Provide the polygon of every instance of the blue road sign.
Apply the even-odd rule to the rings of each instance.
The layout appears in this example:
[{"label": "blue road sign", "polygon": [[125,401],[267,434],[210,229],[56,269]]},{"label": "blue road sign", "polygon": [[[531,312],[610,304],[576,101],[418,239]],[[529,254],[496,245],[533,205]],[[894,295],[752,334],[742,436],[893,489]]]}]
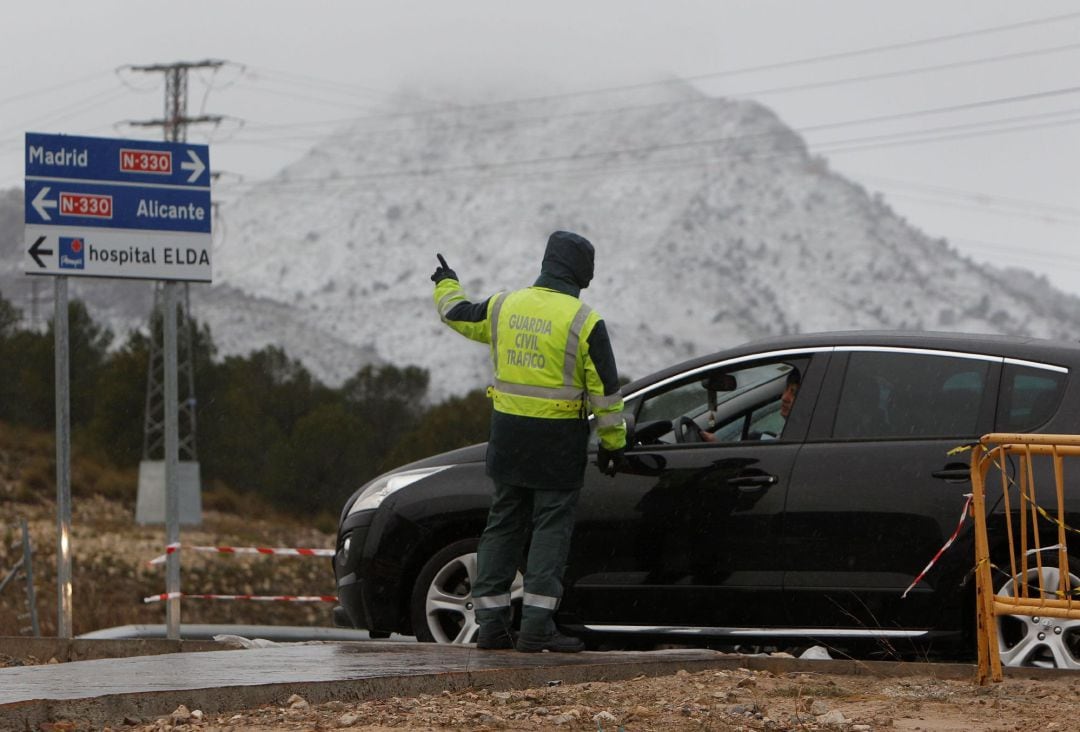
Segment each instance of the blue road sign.
[{"label": "blue road sign", "polygon": [[211,281],[211,205],[209,151],[207,145],[27,133],[25,180],[25,273],[197,281]]},{"label": "blue road sign", "polygon": [[26,163],[25,174],[27,178],[75,179],[146,185],[167,185],[210,189],[209,153],[207,145],[31,133],[26,133]]},{"label": "blue road sign", "polygon": [[174,188],[150,188],[90,182],[62,182],[26,179],[25,192],[25,221],[29,224],[72,225],[82,227],[134,229],[211,233],[210,190]]}]

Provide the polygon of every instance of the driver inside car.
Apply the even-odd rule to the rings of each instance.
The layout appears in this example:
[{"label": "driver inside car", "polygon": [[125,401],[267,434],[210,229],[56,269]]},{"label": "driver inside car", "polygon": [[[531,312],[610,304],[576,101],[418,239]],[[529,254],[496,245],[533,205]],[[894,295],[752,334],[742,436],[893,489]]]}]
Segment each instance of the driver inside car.
[{"label": "driver inside car", "polygon": [[[794,368],[788,373],[785,384],[785,388],[780,397],[780,408],[752,424],[753,429],[749,434],[747,439],[767,440],[778,439],[782,432],[795,400],[801,381],[801,377],[798,369]],[[718,442],[719,440],[713,432],[702,428],[701,435],[703,440],[707,442]]]}]

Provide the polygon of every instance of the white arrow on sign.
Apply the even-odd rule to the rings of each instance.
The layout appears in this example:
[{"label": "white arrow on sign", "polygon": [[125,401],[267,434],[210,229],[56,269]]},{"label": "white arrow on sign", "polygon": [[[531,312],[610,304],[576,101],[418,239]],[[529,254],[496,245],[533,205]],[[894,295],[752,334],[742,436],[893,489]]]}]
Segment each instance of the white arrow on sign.
[{"label": "white arrow on sign", "polygon": [[187,153],[190,158],[190,161],[181,162],[180,167],[183,170],[188,170],[192,171],[191,175],[188,177],[187,182],[195,182],[207,167],[193,150],[189,149]]},{"label": "white arrow on sign", "polygon": [[44,221],[51,221],[51,217],[48,213],[46,209],[51,208],[56,208],[58,204],[56,200],[44,198],[50,192],[50,187],[44,186],[33,199],[32,204],[34,208]]}]

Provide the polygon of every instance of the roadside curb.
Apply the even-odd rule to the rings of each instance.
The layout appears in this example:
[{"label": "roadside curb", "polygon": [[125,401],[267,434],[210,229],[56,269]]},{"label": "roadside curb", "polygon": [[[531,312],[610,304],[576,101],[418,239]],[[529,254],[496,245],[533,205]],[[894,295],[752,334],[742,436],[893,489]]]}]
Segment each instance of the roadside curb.
[{"label": "roadside curb", "polygon": [[32,657],[43,663],[55,658],[59,662],[64,662],[137,656],[221,650],[229,649],[228,645],[212,641],[193,640],[139,639],[112,640],[84,639],[36,638],[20,636],[0,636],[0,653],[16,659]]},{"label": "roadside curb", "polygon": [[[285,707],[290,696],[297,693],[313,705],[335,700],[349,702],[478,689],[501,691],[594,681],[615,681],[687,671],[750,669],[778,674],[811,673],[889,678],[914,676],[975,682],[975,666],[967,664],[806,660],[771,656],[742,656],[703,650],[636,652],[598,652],[568,655],[547,653],[523,655],[506,652],[478,652],[473,648],[368,642],[317,644],[313,653],[333,653],[350,658],[354,668],[362,664],[365,672],[332,679],[283,681],[248,684],[226,684],[204,688],[165,688],[107,693],[79,698],[22,699],[0,704],[0,728],[32,729],[46,722],[68,721],[99,726],[122,723],[125,719],[150,721],[169,714],[181,704],[212,715],[269,705]],[[215,664],[229,664],[231,658],[242,665],[260,651],[252,650],[213,655]],[[1039,673],[1041,669],[1029,669],[1036,673],[1010,674],[1010,678],[1045,678],[1061,672]],[[195,654],[162,661],[179,664],[204,654]],[[238,677],[250,676],[250,669],[238,668]],[[138,659],[117,659],[117,665]],[[61,669],[63,665],[53,665],[48,669]]]}]

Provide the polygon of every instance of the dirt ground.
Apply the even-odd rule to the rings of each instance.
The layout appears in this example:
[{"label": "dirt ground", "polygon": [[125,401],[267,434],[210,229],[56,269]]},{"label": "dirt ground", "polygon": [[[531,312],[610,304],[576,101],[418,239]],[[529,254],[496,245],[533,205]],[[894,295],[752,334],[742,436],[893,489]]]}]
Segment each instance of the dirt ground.
[{"label": "dirt ground", "polygon": [[511,691],[476,690],[354,703],[332,702],[314,705],[295,695],[285,707],[266,707],[213,715],[180,707],[171,716],[153,720],[132,720],[111,729],[145,732],[168,730],[446,730],[594,730],[598,732],[644,730],[756,730],[783,731],[842,730],[850,732],[881,730],[921,730],[925,732],[961,732],[1066,731],[1080,729],[1077,712],[1080,701],[1080,675],[1065,674],[1052,680],[1012,680],[980,687],[972,681],[940,680],[927,677],[880,678],[799,672],[777,675],[767,671],[741,669],[695,672],[679,671],[673,675],[618,682],[595,682]]}]

